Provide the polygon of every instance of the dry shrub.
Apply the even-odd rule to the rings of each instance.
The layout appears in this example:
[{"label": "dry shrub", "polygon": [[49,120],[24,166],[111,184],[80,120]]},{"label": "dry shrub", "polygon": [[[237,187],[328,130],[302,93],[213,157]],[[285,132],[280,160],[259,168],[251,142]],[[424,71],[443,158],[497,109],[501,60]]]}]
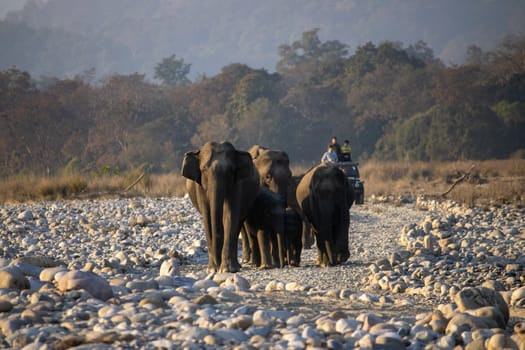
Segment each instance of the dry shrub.
[{"label": "dry shrub", "polygon": [[123,191],[130,183],[125,176],[115,175],[110,176],[86,176],[88,183],[89,183],[87,192],[92,193],[110,193]]},{"label": "dry shrub", "polygon": [[147,194],[154,197],[173,196],[182,196],[186,193],[185,184],[185,180],[182,176],[177,174],[172,173],[170,174],[152,175],[151,178],[152,184]]},{"label": "dry shrub", "polygon": [[[504,160],[441,162],[384,162],[370,161],[360,165],[361,178],[365,183],[365,195],[388,196],[430,196],[436,198],[451,199],[468,205],[510,203],[524,206],[525,180],[525,158]],[[68,198],[87,198],[109,196],[138,195],[156,197],[181,196],[185,194],[185,180],[181,175],[173,173],[157,175],[146,174],[127,192],[123,191],[141,176],[139,170],[120,175],[89,175],[70,174],[53,177],[23,176],[9,178],[0,180],[0,203],[13,201],[17,202],[35,200],[50,200]],[[313,165],[309,164],[293,164],[292,173],[297,176],[304,173]],[[457,180],[471,168],[472,164],[476,164],[469,177],[454,186],[446,196],[440,196],[452,187]]]},{"label": "dry shrub", "polygon": [[5,202],[19,202],[35,200],[49,200],[67,198],[82,193],[88,189],[88,181],[79,175],[65,175],[54,177],[41,177],[34,175],[26,175],[25,176],[11,177],[0,181],[0,203]]},{"label": "dry shrub", "polygon": [[85,191],[88,186],[87,181],[79,175],[64,175],[57,177],[46,177],[39,180],[37,186],[37,194],[39,199],[44,199],[44,200],[60,198],[66,198],[77,195]]}]

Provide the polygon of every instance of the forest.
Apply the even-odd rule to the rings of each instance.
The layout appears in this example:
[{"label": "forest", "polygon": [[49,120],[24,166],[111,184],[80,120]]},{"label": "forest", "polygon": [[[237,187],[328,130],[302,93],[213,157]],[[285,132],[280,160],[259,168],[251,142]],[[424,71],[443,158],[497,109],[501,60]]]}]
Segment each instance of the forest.
[{"label": "forest", "polygon": [[229,140],[240,150],[256,144],[287,151],[292,162],[308,164],[318,161],[332,135],[350,140],[355,160],[418,160],[429,161],[525,157],[525,35],[507,36],[490,52],[473,45],[468,48],[466,63],[449,67],[435,57],[432,49],[423,41],[410,44],[388,41],[361,45],[350,54],[347,45],[336,40],[321,41],[318,28],[303,32],[298,40],[279,46],[276,73],[252,68],[243,63],[233,63],[223,67],[218,75],[203,75],[193,81],[187,79],[192,65],[174,55],[162,59],[155,67],[156,82],[149,81],[144,73],[106,75],[99,80],[93,69],[69,78],[35,77],[14,66],[0,72],[0,177],[29,173],[46,175],[66,171],[117,173],[141,167],[153,173],[178,172],[184,153],[210,140]]}]

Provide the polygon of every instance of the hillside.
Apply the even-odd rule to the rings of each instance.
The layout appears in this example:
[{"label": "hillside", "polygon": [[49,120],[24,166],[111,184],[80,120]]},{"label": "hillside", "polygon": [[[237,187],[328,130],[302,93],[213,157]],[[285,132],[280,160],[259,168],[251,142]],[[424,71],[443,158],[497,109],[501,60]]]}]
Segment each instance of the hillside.
[{"label": "hillside", "polygon": [[337,40],[350,46],[350,52],[367,42],[399,41],[410,44],[423,40],[445,64],[464,62],[467,46],[474,44],[485,50],[492,50],[504,35],[525,32],[525,3],[520,0],[485,1],[471,0],[418,1],[414,0],[367,1],[347,0],[322,1],[318,0],[257,1],[231,0],[218,1],[210,0],[193,1],[176,0],[89,0],[29,0],[24,8],[17,11],[13,4],[5,3],[6,8],[14,8],[0,24],[0,69],[6,69],[14,65],[36,76],[70,77],[95,67],[98,77],[110,74],[144,73],[153,79],[153,67],[164,58],[174,54],[192,65],[190,75],[193,79],[202,74],[217,75],[224,66],[233,63],[242,63],[254,68],[263,68],[273,72],[279,58],[278,46],[298,40],[304,31],[319,27],[321,40]]}]

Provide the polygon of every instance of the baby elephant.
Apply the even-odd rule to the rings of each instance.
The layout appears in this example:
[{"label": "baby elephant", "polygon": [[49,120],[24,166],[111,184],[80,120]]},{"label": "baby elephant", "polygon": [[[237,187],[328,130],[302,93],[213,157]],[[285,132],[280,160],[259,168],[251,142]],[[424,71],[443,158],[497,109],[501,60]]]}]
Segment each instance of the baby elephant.
[{"label": "baby elephant", "polygon": [[265,187],[260,187],[260,190],[253,204],[245,221],[245,229],[247,232],[248,246],[251,257],[251,262],[254,266],[264,268],[271,268],[277,266],[284,267],[285,263],[285,241],[284,237],[285,219],[285,201],[284,197],[271,191]]},{"label": "baby elephant", "polygon": [[285,202],[283,197],[262,186],[261,190],[256,199],[245,222],[245,229],[248,233],[247,238],[253,266],[262,268],[283,267],[286,265],[295,266],[299,266],[302,249],[302,218],[296,210],[291,208],[285,208]]}]

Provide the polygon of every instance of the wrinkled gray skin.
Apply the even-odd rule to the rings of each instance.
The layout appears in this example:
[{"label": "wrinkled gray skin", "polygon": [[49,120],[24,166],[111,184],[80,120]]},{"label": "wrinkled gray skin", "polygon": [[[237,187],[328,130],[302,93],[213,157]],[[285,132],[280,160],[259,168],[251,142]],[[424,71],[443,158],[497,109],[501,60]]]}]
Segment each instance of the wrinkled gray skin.
[{"label": "wrinkled gray skin", "polygon": [[271,191],[265,187],[261,187],[258,195],[251,207],[250,211],[245,221],[245,228],[250,236],[249,245],[251,256],[251,262],[253,266],[262,268],[285,267],[285,234],[284,230],[285,224],[285,202],[281,196]]},{"label": "wrinkled gray skin", "polygon": [[[260,184],[261,188],[267,188],[271,191],[281,196],[281,199],[286,202],[287,189],[291,174],[289,163],[289,158],[286,152],[279,150],[273,150],[257,145],[253,145],[248,151],[259,174]],[[264,234],[254,232],[252,227],[245,226],[242,231],[243,255],[243,261],[252,263],[252,265],[267,268],[271,266],[268,261],[259,262],[257,252],[261,250],[259,246],[261,239],[254,240],[254,238]],[[279,256],[279,266],[284,267],[284,219],[276,217],[276,212],[279,211],[280,215],[284,215],[284,208],[279,208],[274,210],[274,222],[272,225],[266,224],[266,227],[273,226],[272,230],[263,235],[268,238],[277,237],[278,252],[274,252],[274,256]],[[264,247],[268,247],[270,243],[265,241]],[[261,255],[263,261],[266,254]],[[276,208],[279,205],[272,205]]]},{"label": "wrinkled gray skin", "polygon": [[297,187],[304,174],[299,176],[292,176],[289,182],[288,188],[287,201],[287,206],[294,209],[300,215],[302,220],[301,235],[301,239],[302,245],[301,249],[310,249],[315,241],[315,234],[307,218],[303,215],[299,205],[296,198],[296,193]]},{"label": "wrinkled gray skin", "polygon": [[238,237],[241,226],[248,213],[249,209],[256,198],[259,188],[259,178],[249,153],[236,150],[230,142],[219,143],[215,142],[207,142],[199,151],[186,152],[182,167],[182,175],[187,178],[186,183],[187,191],[192,202],[202,216],[207,240],[209,261],[208,266],[208,272],[238,272],[240,268],[237,257],[237,251]]},{"label": "wrinkled gray skin", "polygon": [[350,218],[349,210],[355,198],[353,188],[348,182],[345,175],[337,166],[326,164],[320,164],[307,172],[299,182],[296,193],[297,201],[302,211],[315,230],[318,250],[318,262],[321,267],[332,266],[345,262],[349,257],[348,239]]}]

